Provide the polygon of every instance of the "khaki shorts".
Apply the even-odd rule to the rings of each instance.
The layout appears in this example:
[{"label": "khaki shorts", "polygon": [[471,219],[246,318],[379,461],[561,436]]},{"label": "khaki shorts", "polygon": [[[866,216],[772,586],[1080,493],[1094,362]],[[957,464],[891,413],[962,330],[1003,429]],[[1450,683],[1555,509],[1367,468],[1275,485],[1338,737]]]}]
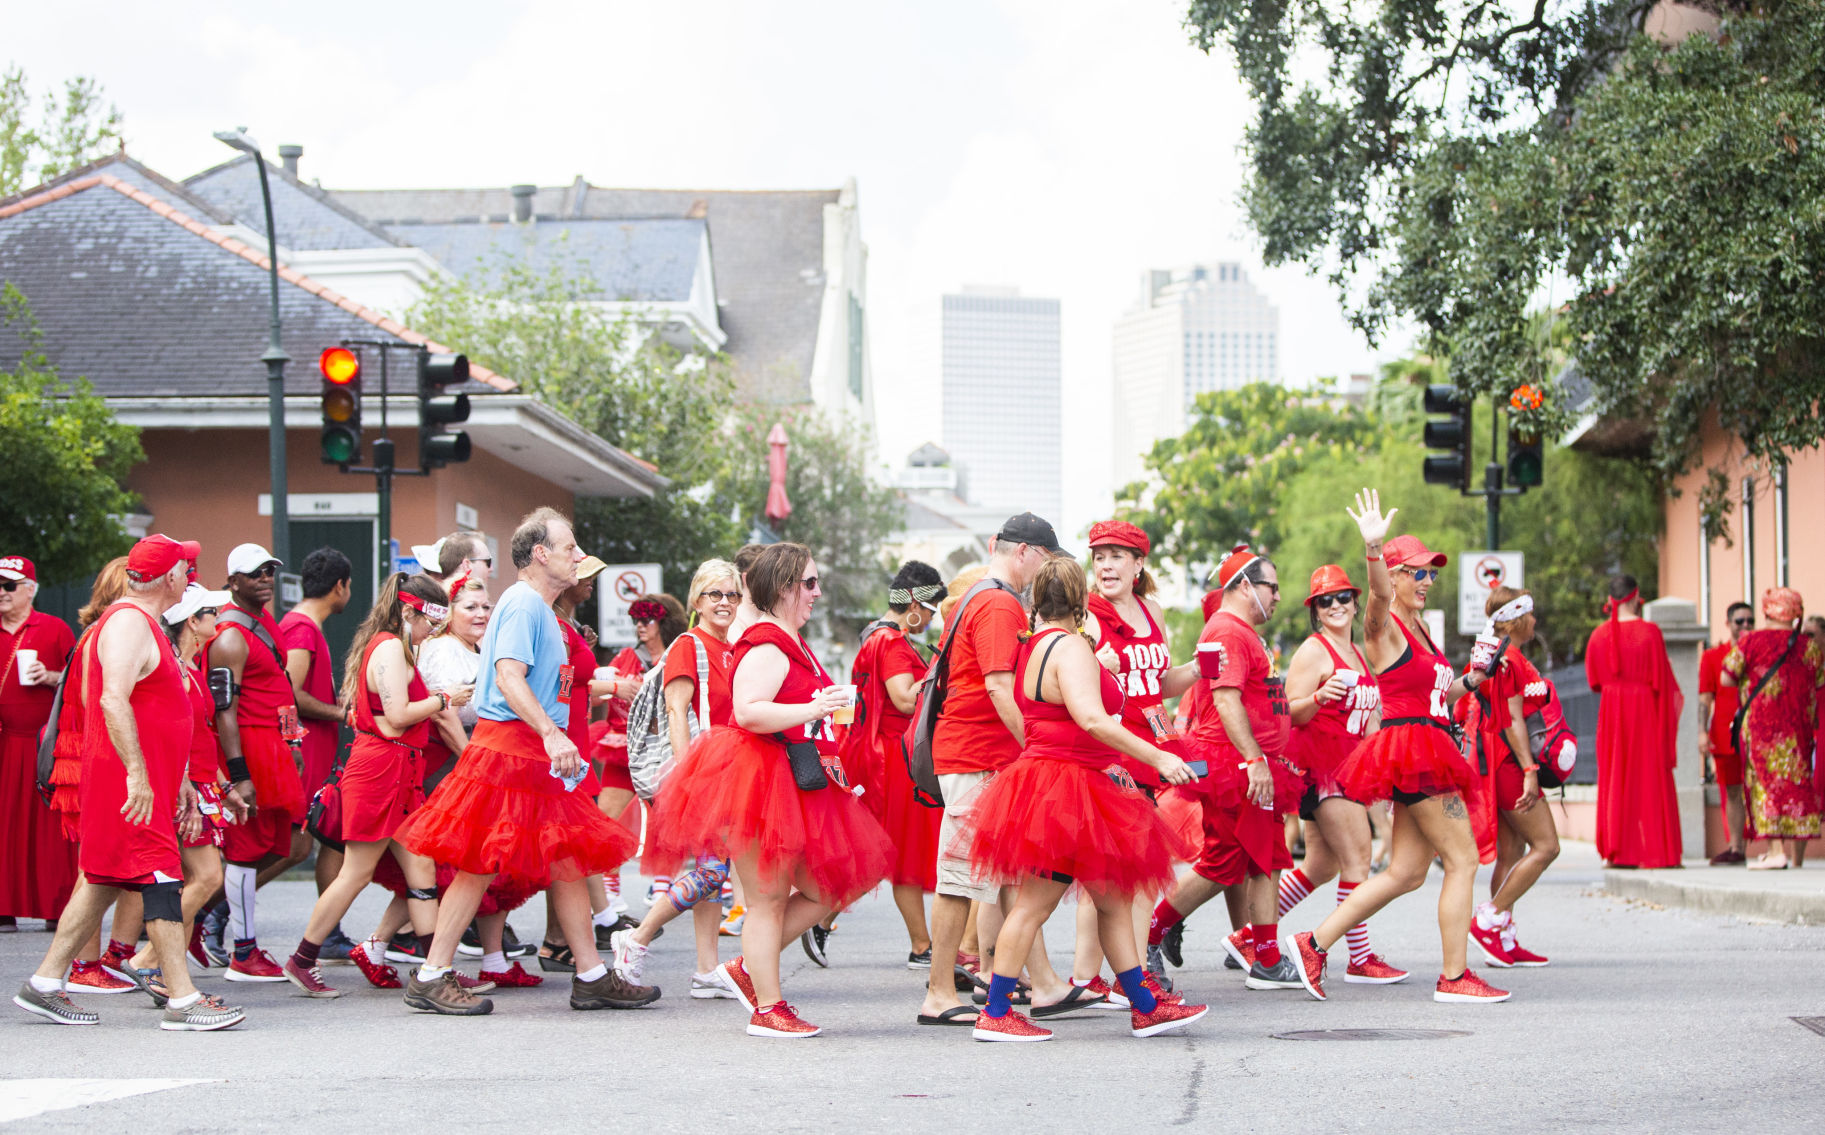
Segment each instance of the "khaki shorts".
[{"label": "khaki shorts", "polygon": [[963,827],[973,810],[983,788],[994,774],[985,771],[938,775],[945,804],[940,830],[936,893],[990,903],[999,901],[1000,884],[992,881],[978,881],[973,875],[970,863],[970,842]]}]

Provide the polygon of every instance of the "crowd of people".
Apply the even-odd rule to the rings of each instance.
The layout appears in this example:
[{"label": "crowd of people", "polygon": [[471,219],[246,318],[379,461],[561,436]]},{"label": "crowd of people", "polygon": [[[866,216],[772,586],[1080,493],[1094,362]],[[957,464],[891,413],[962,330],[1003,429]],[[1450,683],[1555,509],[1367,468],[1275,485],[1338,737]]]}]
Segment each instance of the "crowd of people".
[{"label": "crowd of people", "polygon": [[[908,932],[907,968],[927,975],[916,1024],[968,1028],[978,1041],[1049,1041],[1048,1017],[1123,1010],[1137,1038],[1184,1029],[1209,1012],[1176,988],[1188,916],[1221,894],[1231,915],[1223,953],[1248,988],[1328,998],[1329,952],[1345,943],[1344,983],[1393,986],[1411,977],[1370,947],[1370,919],[1442,866],[1436,1001],[1485,1004],[1510,998],[1468,967],[1471,945],[1495,968],[1548,964],[1519,941],[1515,908],[1560,852],[1541,781],[1570,762],[1554,691],[1521,653],[1536,629],[1532,595],[1498,588],[1468,667],[1455,669],[1421,617],[1446,556],[1391,528],[1396,511],[1365,489],[1349,511],[1364,544],[1360,571],[1320,564],[1304,589],[1311,633],[1282,664],[1260,635],[1284,596],[1276,563],[1240,544],[1216,568],[1190,660],[1175,665],[1142,529],[1113,519],[1090,528],[1086,569],[1037,515],[1012,516],[989,543],[988,563],[949,579],[917,560],[900,566],[842,684],[832,679],[804,635],[823,592],[812,551],[799,544],[752,545],[700,565],[684,601],[650,594],[630,607],[640,642],[600,665],[594,633],[575,618],[604,568],[553,509],[528,513],[508,542],[514,578],[495,596],[489,542],[465,531],[422,551],[420,572],[386,576],[336,675],[322,624],[349,605],[351,565],[331,548],[304,558],[303,600],[276,622],[270,610],[280,562],[255,543],[229,551],[223,591],[198,584],[199,545],[152,535],[100,572],[78,632],[31,609],[35,572],[25,557],[0,558],[0,735],[8,840],[0,910],[54,920],[55,937],[14,1004],[59,1025],[98,1023],[70,994],[142,993],[163,1009],[161,1028],[200,1032],[239,1025],[245,1010],[195,987],[191,966],[235,982],[288,982],[310,998],[340,997],[322,966],[338,960],[419,1012],[488,1015],[496,993],[569,973],[572,1009],[636,1009],[661,998],[646,976],[654,940],[688,910],[694,932],[691,997],[738,1001],[750,1036],[792,1039],[820,1033],[784,996],[779,959],[795,943],[823,966],[839,914],[885,884]],[[1716,667],[1718,690],[1744,690],[1748,835],[1781,838],[1792,863],[1819,829],[1808,766],[1820,647],[1800,630],[1798,596],[1782,591],[1764,604],[1770,629],[1745,632]],[[1622,579],[1591,651],[1608,721],[1658,720],[1665,678],[1627,640],[1644,633],[1633,581]],[[293,950],[277,959],[260,944],[259,890],[315,849],[318,897]],[[1067,896],[1078,901],[1070,972],[1054,969],[1042,929]],[[1657,782],[1614,789],[1645,801],[1620,841],[1652,845],[1664,815]],[[392,895],[377,924],[358,942],[342,929],[357,896],[374,884]],[[1308,930],[1283,937],[1287,916],[1333,878],[1336,903]],[[514,935],[507,916],[543,895],[546,933],[537,946]],[[634,859],[653,882],[640,918],[621,896],[620,870]],[[1376,817],[1385,817],[1385,868],[1371,870]],[[1476,871],[1493,863],[1488,900],[1476,902]]]}]

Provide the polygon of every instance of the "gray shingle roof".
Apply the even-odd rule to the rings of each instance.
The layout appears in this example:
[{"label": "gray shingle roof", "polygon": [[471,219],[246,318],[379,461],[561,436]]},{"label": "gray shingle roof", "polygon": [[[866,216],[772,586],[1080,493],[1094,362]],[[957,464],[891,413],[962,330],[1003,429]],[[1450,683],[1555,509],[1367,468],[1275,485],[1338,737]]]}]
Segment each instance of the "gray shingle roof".
[{"label": "gray shingle roof", "polygon": [[393,224],[389,231],[403,243],[422,249],[458,275],[476,274],[492,282],[505,262],[519,262],[541,275],[559,266],[568,274],[585,273],[601,291],[601,299],[659,302],[688,300],[707,225],[704,220],[663,218],[627,220],[545,220],[529,224],[493,222]]},{"label": "gray shingle roof", "polygon": [[[295,250],[329,250],[391,247],[400,243],[357,213],[334,201],[325,191],[307,185],[280,167],[267,163],[268,177],[273,202],[274,226],[280,247]],[[257,232],[265,233],[264,209],[257,170],[250,155],[243,155],[186,179],[184,185],[189,194],[203,199]]]}]

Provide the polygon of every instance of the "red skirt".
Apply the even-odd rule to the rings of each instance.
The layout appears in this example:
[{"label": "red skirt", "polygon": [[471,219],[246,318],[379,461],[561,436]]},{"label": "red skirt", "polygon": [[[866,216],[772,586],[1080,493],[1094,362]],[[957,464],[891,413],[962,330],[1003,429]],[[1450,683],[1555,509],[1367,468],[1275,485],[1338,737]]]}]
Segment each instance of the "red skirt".
[{"label": "red skirt", "polygon": [[1160,790],[1156,802],[1162,818],[1173,831],[1181,847],[1180,861],[1190,862],[1196,859],[1203,840],[1203,797],[1195,781],[1191,784],[1168,786]]},{"label": "red skirt", "polygon": [[60,918],[77,876],[77,845],[65,837],[62,818],[42,801],[36,787],[36,737],[27,733],[0,733],[0,915],[53,919]]},{"label": "red skirt", "polygon": [[1064,873],[1086,889],[1124,894],[1160,892],[1173,883],[1173,861],[1184,858],[1184,844],[1141,791],[1119,785],[1104,771],[1073,761],[1023,756],[996,775],[983,790],[965,827],[970,837],[972,871],[980,879],[1017,882],[1033,874]]},{"label": "red skirt", "polygon": [[643,869],[649,874],[672,874],[688,859],[706,854],[733,860],[754,853],[763,886],[774,889],[808,879],[819,901],[840,908],[870,890],[886,876],[894,852],[888,835],[854,795],[835,786],[803,792],[794,783],[783,745],[735,727],[720,727],[698,737],[666,781],[655,801]]},{"label": "red skirt", "polygon": [[241,747],[256,794],[255,803],[262,809],[284,810],[295,816],[303,816],[308,806],[299,769],[290,745],[285,742],[276,726],[242,723],[239,730]]},{"label": "red skirt", "polygon": [[[548,886],[547,881],[514,879],[498,874],[489,884],[477,909],[477,917],[515,910]],[[373,882],[401,898],[405,898],[408,884],[396,859],[390,853],[382,855],[376,865]],[[452,884],[456,876],[456,868],[439,862],[436,866],[436,885],[441,892]]]},{"label": "red skirt", "polygon": [[1306,769],[1308,783],[1316,789],[1320,799],[1346,794],[1337,776],[1337,770],[1361,740],[1338,727],[1325,728],[1309,725],[1294,729],[1287,755],[1293,763]]},{"label": "red skirt", "polygon": [[339,780],[342,817],[342,838],[347,842],[372,842],[390,839],[409,813],[422,805],[422,755],[414,749],[360,733],[356,734]]},{"label": "red skirt", "polygon": [[1358,745],[1338,767],[1337,778],[1349,798],[1366,803],[1391,798],[1395,791],[1433,796],[1470,792],[1474,783],[1475,771],[1455,744],[1449,731],[1440,726],[1416,723],[1388,725]]},{"label": "red skirt", "polygon": [[912,781],[900,752],[899,738],[888,742],[881,761],[882,823],[895,849],[887,877],[894,886],[917,886],[924,892],[935,892],[939,838],[943,809],[921,805],[914,795]]},{"label": "red skirt", "polygon": [[429,802],[408,817],[392,836],[413,852],[475,875],[503,875],[530,883],[548,879],[569,881],[612,870],[630,856],[639,842],[633,833],[600,813],[593,799],[578,791],[566,792],[561,781],[550,774],[550,762],[536,733],[522,722],[479,721],[468,746]]},{"label": "red skirt", "polygon": [[51,809],[60,819],[62,836],[74,846],[79,837],[81,752],[81,713],[73,713],[66,707],[53,748],[53,764],[50,780],[53,790]]}]

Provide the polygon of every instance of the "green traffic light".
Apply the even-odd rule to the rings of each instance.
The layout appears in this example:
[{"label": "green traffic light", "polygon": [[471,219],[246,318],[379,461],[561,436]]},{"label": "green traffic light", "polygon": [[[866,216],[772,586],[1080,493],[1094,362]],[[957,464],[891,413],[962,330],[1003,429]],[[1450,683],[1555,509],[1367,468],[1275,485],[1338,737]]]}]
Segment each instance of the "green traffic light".
[{"label": "green traffic light", "polygon": [[321,440],[321,449],[323,458],[326,462],[340,464],[347,463],[355,459],[359,446],[358,438],[353,432],[345,428],[332,428],[324,431]]},{"label": "green traffic light", "polygon": [[1537,487],[1543,483],[1543,457],[1537,449],[1527,449],[1511,455],[1508,472],[1510,483],[1517,487]]}]

